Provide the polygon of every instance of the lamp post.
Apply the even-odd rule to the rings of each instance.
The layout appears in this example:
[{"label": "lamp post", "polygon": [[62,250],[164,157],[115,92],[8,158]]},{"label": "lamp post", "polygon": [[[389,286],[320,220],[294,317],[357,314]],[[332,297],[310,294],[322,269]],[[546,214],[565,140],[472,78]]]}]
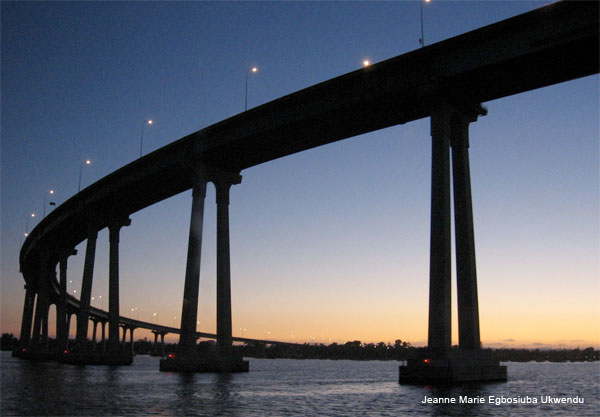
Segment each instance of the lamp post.
[{"label": "lamp post", "polygon": [[[55,191],[53,190],[49,190],[49,192],[44,194],[44,202],[43,215],[43,219],[45,216],[46,208],[47,196],[48,194],[53,195],[54,195]],[[49,204],[50,205],[54,206],[56,202],[50,201]]]},{"label": "lamp post", "polygon": [[248,74],[251,72],[256,73],[258,70],[258,68],[254,66],[255,67],[248,68],[248,70],[246,72],[246,76],[245,81],[246,79],[245,88],[245,111],[247,111],[248,106],[247,101],[248,103]]},{"label": "lamp post", "polygon": [[152,125],[153,121],[150,119],[148,120],[144,120],[142,123],[141,127],[141,131],[140,150],[140,158],[142,155],[143,142],[143,138],[144,128],[145,124]]},{"label": "lamp post", "polygon": [[423,2],[428,3],[432,0],[419,0],[420,6],[421,27],[421,37],[419,40],[421,47],[424,47],[424,34],[423,15]]},{"label": "lamp post", "polygon": [[79,178],[78,189],[78,193],[81,189],[81,183],[82,173],[82,169],[84,165],[89,165],[91,164],[91,160],[88,159],[80,163]]},{"label": "lamp post", "polygon": [[27,238],[28,234],[28,229],[29,219],[35,217],[35,213],[31,213],[26,219],[25,235]]}]

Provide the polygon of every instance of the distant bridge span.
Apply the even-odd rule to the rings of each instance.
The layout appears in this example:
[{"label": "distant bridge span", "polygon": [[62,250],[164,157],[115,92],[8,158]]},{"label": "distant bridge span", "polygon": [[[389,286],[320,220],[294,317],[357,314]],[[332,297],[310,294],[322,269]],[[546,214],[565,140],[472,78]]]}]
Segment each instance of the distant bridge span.
[{"label": "distant bridge span", "polygon": [[[20,251],[20,265],[27,287],[21,334],[22,343],[36,345],[43,336],[49,302],[56,302],[62,324],[66,303],[62,280],[67,258],[78,244],[87,239],[83,284],[78,315],[85,322],[90,314],[101,314],[89,306],[96,236],[99,230],[108,227],[110,232],[109,309],[113,341],[118,337],[118,324],[130,320],[119,316],[118,287],[118,229],[129,224],[129,215],[190,188],[194,189],[180,347],[191,350],[196,325],[197,285],[205,189],[207,181],[214,182],[217,189],[217,253],[218,311],[217,341],[224,350],[232,342],[230,301],[228,199],[230,186],[241,182],[240,172],[247,168],[298,152],[376,130],[426,117],[432,117],[433,157],[432,180],[432,235],[429,345],[444,350],[449,342],[449,286],[449,185],[448,146],[452,144],[454,165],[466,168],[466,172],[454,172],[454,177],[469,180],[462,196],[454,196],[457,203],[466,203],[456,214],[465,214],[457,222],[461,243],[457,255],[467,278],[459,278],[459,332],[461,345],[475,347],[479,342],[476,284],[468,160],[468,125],[486,112],[480,103],[599,73],[599,2],[558,2],[343,75],[280,98],[195,132],[140,158],[110,174],[76,194],[40,221],[25,241]],[[78,321],[78,338],[87,338],[87,324]],[[56,266],[60,262],[61,282],[56,279]],[[38,306],[33,323],[33,307],[36,294]],[[441,305],[442,310],[436,311],[432,304]]]}]

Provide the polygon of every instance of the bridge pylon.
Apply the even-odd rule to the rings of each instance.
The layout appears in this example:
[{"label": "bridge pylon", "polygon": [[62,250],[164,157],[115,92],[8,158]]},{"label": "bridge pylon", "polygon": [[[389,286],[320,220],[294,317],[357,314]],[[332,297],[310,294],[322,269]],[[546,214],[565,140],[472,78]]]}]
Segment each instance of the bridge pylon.
[{"label": "bridge pylon", "polygon": [[[178,355],[172,354],[160,361],[160,371],[207,372],[248,372],[249,364],[240,356],[235,355],[232,344],[232,325],[231,300],[229,225],[229,190],[232,185],[241,183],[242,176],[235,172],[227,172],[210,167],[202,166],[194,171],[191,215],[181,320],[181,329]],[[216,189],[217,220],[217,352],[200,357],[197,351],[196,336],[197,313],[199,292],[199,283],[204,207],[207,182],[213,182]]]},{"label": "bridge pylon", "polygon": [[[432,172],[429,315],[428,344],[427,349],[408,360],[407,365],[400,367],[399,382],[423,384],[474,381],[501,381],[507,378],[505,366],[500,366],[498,361],[493,359],[490,352],[481,349],[479,324],[473,217],[468,150],[469,146],[468,128],[470,123],[487,114],[487,110],[478,104],[454,100],[441,100],[431,113],[432,159]],[[450,147],[452,151],[452,173],[454,196],[459,345],[457,350],[451,348],[451,234]]]}]

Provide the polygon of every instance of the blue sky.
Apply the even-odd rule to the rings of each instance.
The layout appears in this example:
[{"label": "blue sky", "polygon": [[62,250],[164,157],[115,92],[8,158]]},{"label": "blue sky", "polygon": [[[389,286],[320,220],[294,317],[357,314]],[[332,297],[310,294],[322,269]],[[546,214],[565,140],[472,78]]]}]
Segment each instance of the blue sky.
[{"label": "blue sky", "polygon": [[[82,168],[83,188],[139,157],[141,121],[151,118],[155,124],[144,127],[144,154],[244,110],[245,70],[256,64],[259,73],[249,75],[248,102],[250,108],[360,67],[364,58],[376,62],[419,48],[420,23],[419,2],[2,2],[1,213],[1,331],[18,332],[24,293],[17,258],[28,214],[36,213],[30,228],[41,218],[46,190],[54,189],[58,205],[76,192],[81,161],[90,158],[93,164]],[[232,187],[230,211],[234,334],[290,340],[391,341],[398,338],[420,344],[426,340],[429,239],[430,151],[429,120],[423,119],[297,154],[243,171],[243,184]],[[482,335],[486,344],[600,344],[599,275],[599,173],[598,75],[484,104],[490,113],[471,126],[471,162]],[[121,232],[121,311],[145,320],[179,325],[191,197],[189,191],[133,215],[132,225]],[[425,42],[429,44],[543,6],[548,2],[436,1],[424,5]],[[213,187],[209,187],[206,205],[198,329],[215,331],[215,212]],[[99,233],[93,295],[107,297],[108,255],[107,231]],[[80,291],[85,242],[69,263],[69,291]]]}]

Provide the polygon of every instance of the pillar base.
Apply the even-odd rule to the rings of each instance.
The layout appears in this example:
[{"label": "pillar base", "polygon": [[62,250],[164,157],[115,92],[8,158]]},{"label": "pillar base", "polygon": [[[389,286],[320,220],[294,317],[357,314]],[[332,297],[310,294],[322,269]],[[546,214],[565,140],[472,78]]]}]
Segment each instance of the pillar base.
[{"label": "pillar base", "polygon": [[211,358],[185,357],[181,358],[171,354],[165,359],[160,360],[160,371],[175,372],[195,372],[218,373],[249,372],[249,362],[239,358]]},{"label": "pillar base", "polygon": [[427,385],[460,383],[465,382],[483,382],[506,381],[507,377],[506,366],[501,366],[498,361],[493,358],[491,352],[483,350],[451,350],[441,357],[425,352],[421,352],[414,358],[408,360],[407,365],[399,367],[399,384],[423,384]]},{"label": "pillar base", "polygon": [[28,360],[37,361],[50,361],[56,359],[56,355],[55,351],[39,350],[27,348],[21,348],[13,351],[12,354],[13,357],[17,357]]},{"label": "pillar base", "polygon": [[119,366],[130,365],[133,361],[133,356],[130,352],[126,352],[117,354],[87,353],[75,352],[69,352],[67,353],[61,353],[58,357],[59,362],[80,365],[100,365]]}]

